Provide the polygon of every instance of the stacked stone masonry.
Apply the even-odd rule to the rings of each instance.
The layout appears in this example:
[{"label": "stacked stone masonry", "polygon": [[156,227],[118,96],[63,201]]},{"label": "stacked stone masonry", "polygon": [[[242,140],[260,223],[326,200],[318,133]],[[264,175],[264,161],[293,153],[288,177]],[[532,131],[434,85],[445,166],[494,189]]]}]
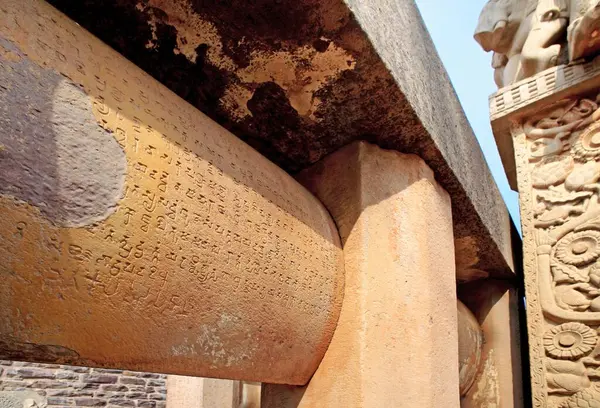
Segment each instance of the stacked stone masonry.
[{"label": "stacked stone masonry", "polygon": [[0,360],[0,392],[9,391],[32,391],[46,398],[47,407],[119,407],[162,408],[166,407],[166,375],[162,374],[59,365],[29,363]]}]

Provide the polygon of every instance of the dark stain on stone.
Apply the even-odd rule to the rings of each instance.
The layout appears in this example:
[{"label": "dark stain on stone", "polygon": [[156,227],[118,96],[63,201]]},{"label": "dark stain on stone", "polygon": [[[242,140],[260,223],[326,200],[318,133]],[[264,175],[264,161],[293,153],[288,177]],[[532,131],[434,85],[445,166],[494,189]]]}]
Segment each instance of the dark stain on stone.
[{"label": "dark stain on stone", "polygon": [[[303,45],[309,44],[314,40],[315,32],[322,31],[315,10],[319,6],[319,1],[254,0],[241,2],[217,0],[191,0],[191,5],[195,12],[214,24],[222,38],[225,52],[242,68],[248,65],[250,53],[258,49],[270,49],[284,47],[296,48]],[[248,41],[238,42],[239,38],[244,38]]]},{"label": "dark stain on stone", "polygon": [[[332,41],[326,40],[320,39],[313,41],[313,47],[319,52],[325,52],[328,48],[331,42]],[[351,61],[349,61],[349,64],[351,64]]]},{"label": "dark stain on stone", "polygon": [[[153,39],[150,23],[152,13],[154,17],[165,19],[166,15],[161,9],[149,8],[143,11],[136,9],[137,0],[121,0],[109,1],[87,0],[74,2],[70,0],[50,0],[49,3],[62,11],[148,73],[187,101],[214,118],[219,113],[219,102],[229,81],[229,74],[208,62],[205,57],[205,50],[201,47],[195,62],[189,61],[184,55],[175,53],[177,45],[175,28],[161,21],[156,22],[156,39]],[[154,45],[148,48],[149,43]]]},{"label": "dark stain on stone", "polygon": [[270,150],[279,152],[280,156],[275,160],[284,161],[293,153],[298,136],[303,130],[303,121],[296,110],[292,107],[284,91],[280,86],[273,82],[268,82],[259,85],[247,105],[253,115],[253,119],[247,119],[243,126],[251,128],[256,135],[265,134],[270,134],[270,139],[254,139],[252,145],[258,150]]},{"label": "dark stain on stone", "polygon": [[75,351],[65,347],[56,345],[37,344],[22,342],[10,339],[0,339],[0,359],[14,361],[25,361],[45,363],[66,364],[81,364],[80,354]]}]

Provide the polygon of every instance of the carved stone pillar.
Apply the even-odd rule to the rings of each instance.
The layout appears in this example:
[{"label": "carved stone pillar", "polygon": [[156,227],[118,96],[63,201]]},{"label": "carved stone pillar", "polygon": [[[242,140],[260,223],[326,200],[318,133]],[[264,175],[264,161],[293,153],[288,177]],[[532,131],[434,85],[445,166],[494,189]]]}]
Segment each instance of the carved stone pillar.
[{"label": "carved stone pillar", "polygon": [[491,98],[492,123],[496,137],[505,156],[513,143],[520,202],[524,243],[524,269],[526,289],[533,407],[585,407],[600,404],[600,346],[597,341],[600,322],[600,183],[600,78],[598,61],[584,65],[560,66],[501,90]]}]

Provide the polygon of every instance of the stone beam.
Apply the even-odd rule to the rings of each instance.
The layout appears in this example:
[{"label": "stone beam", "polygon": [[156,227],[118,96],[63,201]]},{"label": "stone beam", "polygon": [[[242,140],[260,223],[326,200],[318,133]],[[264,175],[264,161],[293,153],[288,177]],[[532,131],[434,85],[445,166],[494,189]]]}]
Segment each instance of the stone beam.
[{"label": "stone beam", "polygon": [[285,172],[191,106],[42,0],[7,0],[0,3],[0,261],[0,359],[30,360],[292,384],[306,384],[324,355],[337,322],[343,290],[343,259],[336,227],[320,202]]},{"label": "stone beam", "polygon": [[54,5],[196,107],[243,139],[288,172],[296,173],[355,140],[366,140],[385,148],[418,155],[433,169],[436,179],[451,196],[459,278],[466,280],[487,275],[512,277],[513,266],[510,236],[511,223],[502,199],[413,0],[366,1],[362,0],[263,0],[251,2],[225,2],[213,0],[135,0],[74,2],[70,0],[49,0]]}]

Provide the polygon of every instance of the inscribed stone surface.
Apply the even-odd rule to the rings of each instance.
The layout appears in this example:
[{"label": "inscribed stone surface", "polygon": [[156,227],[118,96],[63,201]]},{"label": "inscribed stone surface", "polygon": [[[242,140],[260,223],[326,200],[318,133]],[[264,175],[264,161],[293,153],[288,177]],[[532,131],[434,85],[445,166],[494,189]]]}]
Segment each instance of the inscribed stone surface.
[{"label": "inscribed stone surface", "polygon": [[288,175],[45,3],[37,0],[6,0],[0,6],[0,93],[1,106],[0,189],[0,357],[8,359],[30,359],[163,372],[302,384],[307,381],[325,352],[337,320],[343,287],[342,261],[336,229],[323,206]]}]

